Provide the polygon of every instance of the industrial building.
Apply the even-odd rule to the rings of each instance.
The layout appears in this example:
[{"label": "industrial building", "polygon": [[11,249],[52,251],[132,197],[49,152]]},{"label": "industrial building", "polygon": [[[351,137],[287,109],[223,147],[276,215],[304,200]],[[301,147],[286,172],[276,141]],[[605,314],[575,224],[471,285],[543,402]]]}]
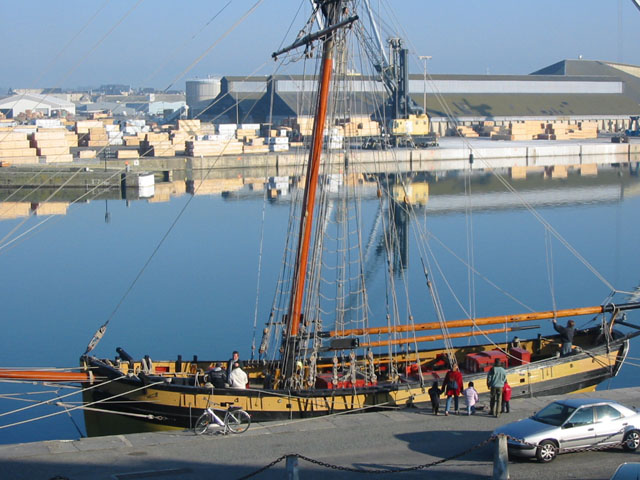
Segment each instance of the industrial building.
[{"label": "industrial building", "polygon": [[[640,67],[608,62],[581,60],[565,60],[528,75],[430,75],[412,74],[409,78],[409,93],[415,102],[426,107],[436,133],[443,135],[453,127],[452,118],[456,124],[469,125],[484,121],[505,122],[527,120],[578,122],[595,120],[602,131],[618,131],[627,127],[630,115],[640,115]],[[238,123],[249,122],[277,124],[284,119],[310,115],[309,104],[305,97],[312,95],[315,88],[315,79],[299,76],[239,77],[227,76],[220,79],[220,93],[204,107],[190,113],[190,117],[221,123]],[[377,78],[352,75],[341,81],[340,87],[349,92],[343,112],[347,115],[373,114],[385,100],[385,89]]]},{"label": "industrial building", "polygon": [[198,118],[202,112],[219,94],[221,89],[221,77],[209,77],[202,79],[194,79],[186,81],[186,101],[191,117]]},{"label": "industrial building", "polygon": [[87,114],[99,112],[108,112],[112,115],[134,117],[141,115],[162,116],[166,116],[171,113],[180,111],[186,107],[185,95],[177,94],[151,93],[146,95],[98,95],[93,102],[82,103],[78,105],[78,113],[82,113]]},{"label": "industrial building", "polygon": [[26,93],[27,94],[14,95],[6,98],[0,99],[0,111],[6,118],[14,118],[21,114],[29,112],[36,113],[40,113],[44,116],[50,117],[53,116],[65,116],[68,114],[75,114],[76,110],[75,104],[52,95],[44,95],[40,94]]}]

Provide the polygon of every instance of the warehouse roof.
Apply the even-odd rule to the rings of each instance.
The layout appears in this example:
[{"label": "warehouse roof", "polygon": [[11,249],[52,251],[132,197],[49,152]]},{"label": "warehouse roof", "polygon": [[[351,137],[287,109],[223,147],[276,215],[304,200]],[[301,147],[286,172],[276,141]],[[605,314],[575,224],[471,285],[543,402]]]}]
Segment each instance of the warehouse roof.
[{"label": "warehouse roof", "polygon": [[640,66],[610,62],[586,60],[563,60],[554,64],[532,73],[531,76],[541,76],[561,78],[568,76],[579,77],[595,75],[618,78],[623,82],[625,87],[624,92],[628,97],[633,98],[636,103],[640,103]]},{"label": "warehouse roof", "polygon": [[17,102],[24,101],[34,102],[41,105],[56,109],[60,109],[75,110],[75,104],[51,95],[31,94],[22,94],[20,95],[14,95],[0,100],[0,108],[12,108]]},{"label": "warehouse roof", "polygon": [[[589,117],[624,116],[640,114],[640,67],[602,62],[565,60],[528,75],[430,75],[425,83],[424,75],[412,74],[409,79],[409,90],[413,99],[422,106],[426,90],[428,112],[433,117],[476,117],[487,118],[510,117],[549,117],[568,116]],[[299,115],[312,115],[312,96],[315,89],[315,79],[298,75],[279,75],[271,77],[260,76],[254,77],[229,76],[222,79],[222,92],[212,102],[205,117],[245,121],[267,122],[270,117],[289,117]],[[336,84],[348,91],[348,95],[336,109],[339,116],[373,114],[384,101],[384,89],[381,82],[374,77],[351,75]]]},{"label": "warehouse roof", "polygon": [[[565,95],[551,94],[446,94],[436,97],[427,97],[427,109],[430,117],[446,117],[449,111],[451,115],[458,117],[482,117],[486,118],[505,117],[543,117],[574,116],[584,117],[611,116],[626,116],[640,113],[640,106],[627,96],[620,94],[611,95],[605,94],[569,94]],[[423,97],[419,95],[412,95],[413,99],[419,104],[423,104]]]}]

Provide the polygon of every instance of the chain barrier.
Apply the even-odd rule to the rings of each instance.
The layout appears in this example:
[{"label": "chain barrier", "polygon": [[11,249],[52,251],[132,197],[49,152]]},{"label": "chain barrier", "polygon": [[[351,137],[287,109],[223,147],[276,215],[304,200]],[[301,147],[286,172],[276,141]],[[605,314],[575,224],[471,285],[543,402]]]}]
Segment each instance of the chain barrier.
[{"label": "chain barrier", "polygon": [[284,455],[258,470],[240,478],[237,480],[244,480],[252,477],[270,468],[290,456],[294,456],[310,463],[330,469],[355,473],[368,474],[385,474],[409,472],[428,468],[462,457],[477,449],[481,448],[494,441],[497,437],[493,435],[480,443],[473,446],[468,449],[456,454],[430,463],[418,465],[410,467],[394,469],[385,469],[367,470],[351,467],[336,465],[314,459],[298,454],[290,454]]},{"label": "chain barrier", "polygon": [[241,477],[237,480],[244,480],[253,477],[274,466],[280,462],[288,457],[290,455],[282,455],[282,456],[273,461],[267,465],[247,475]]},{"label": "chain barrier", "polygon": [[[492,435],[485,440],[459,453],[433,462],[404,468],[392,469],[377,469],[367,470],[351,467],[336,465],[314,459],[298,454],[291,454],[283,455],[267,465],[245,476],[239,478],[238,480],[244,480],[253,477],[274,466],[288,457],[293,456],[319,466],[334,470],[365,474],[384,474],[401,473],[426,469],[467,455],[475,450],[479,449],[498,439],[499,435]],[[617,446],[622,446],[625,442],[624,435],[622,441],[611,444],[600,445],[615,436],[624,433],[626,429],[624,428],[609,435],[591,446],[574,449],[570,449],[571,452],[581,452],[594,451]],[[523,439],[504,434],[500,434],[509,441],[534,448],[538,448],[539,444],[535,443],[527,442]]]}]

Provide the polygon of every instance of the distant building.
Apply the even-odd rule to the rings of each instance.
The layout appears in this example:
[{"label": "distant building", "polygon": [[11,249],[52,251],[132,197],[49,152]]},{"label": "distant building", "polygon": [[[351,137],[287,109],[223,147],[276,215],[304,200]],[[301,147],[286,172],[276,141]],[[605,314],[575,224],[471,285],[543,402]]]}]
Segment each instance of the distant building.
[{"label": "distant building", "polygon": [[221,77],[210,77],[203,79],[186,80],[186,101],[189,111],[189,117],[198,117],[214,98],[218,96],[221,90]]},{"label": "distant building", "polygon": [[175,94],[151,93],[146,95],[101,95],[96,97],[95,102],[85,103],[78,105],[78,113],[88,114],[96,112],[104,112],[118,116],[134,117],[143,115],[158,116],[163,116],[185,108],[186,104],[184,94]]},{"label": "distant building", "polygon": [[108,85],[103,85],[99,87],[96,91],[108,95],[128,95],[132,93],[132,89],[130,85],[118,84],[106,84]]},{"label": "distant building", "polygon": [[76,110],[75,104],[52,95],[30,94],[24,94],[20,95],[14,95],[0,100],[0,112],[2,112],[8,117],[15,117],[22,113],[29,111],[34,113],[38,112],[47,117],[56,116],[64,116],[68,114],[75,114]]},{"label": "distant building", "polygon": [[[415,102],[425,106],[438,134],[443,134],[457,123],[467,124],[490,120],[500,122],[516,120],[567,121],[597,121],[602,129],[618,130],[628,125],[629,115],[640,115],[640,67],[604,62],[577,60],[565,60],[528,75],[433,75],[413,74],[409,76],[409,92]],[[205,106],[190,112],[190,117],[218,123],[277,123],[282,119],[311,114],[309,100],[316,89],[315,78],[295,76],[248,77],[226,76],[220,80],[220,93]],[[350,75],[339,81],[339,86],[349,92],[343,106],[344,115],[373,115],[385,101],[386,92],[378,78]]]}]

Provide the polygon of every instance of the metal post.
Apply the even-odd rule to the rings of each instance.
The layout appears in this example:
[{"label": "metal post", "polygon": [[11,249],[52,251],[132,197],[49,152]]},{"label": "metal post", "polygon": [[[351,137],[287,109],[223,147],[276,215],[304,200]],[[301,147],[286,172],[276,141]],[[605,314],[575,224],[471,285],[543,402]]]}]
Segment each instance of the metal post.
[{"label": "metal post", "polygon": [[507,438],[504,434],[499,434],[495,443],[493,469],[493,473],[492,480],[509,480],[508,465],[508,459]]},{"label": "metal post", "polygon": [[427,65],[427,61],[431,59],[433,57],[431,56],[419,56],[419,59],[423,61],[424,65],[424,69],[423,94],[423,101],[424,113],[426,116],[427,112],[427,104],[426,87]]},{"label": "metal post", "polygon": [[297,455],[288,455],[286,458],[286,464],[287,480],[299,480],[298,471],[298,459]]}]

